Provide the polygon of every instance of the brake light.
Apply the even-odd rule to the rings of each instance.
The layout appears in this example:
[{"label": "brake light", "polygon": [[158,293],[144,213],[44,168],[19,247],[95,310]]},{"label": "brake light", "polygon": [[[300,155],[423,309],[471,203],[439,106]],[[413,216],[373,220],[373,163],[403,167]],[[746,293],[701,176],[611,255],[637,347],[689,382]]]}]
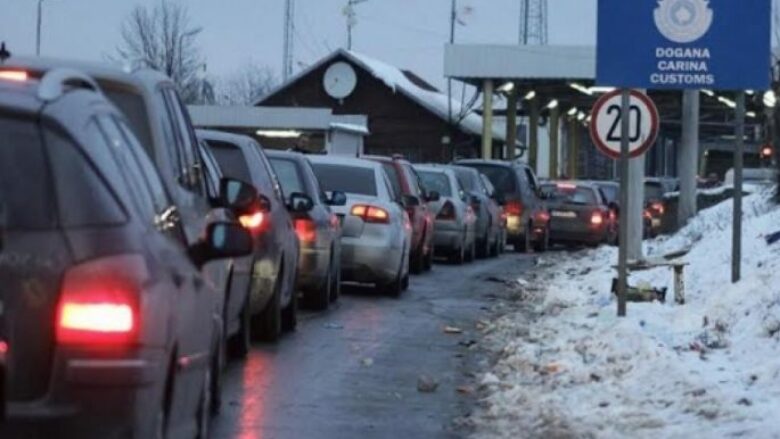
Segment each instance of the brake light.
[{"label": "brake light", "polygon": [[23,82],[28,80],[29,76],[26,71],[10,70],[6,70],[4,71],[0,71],[0,79],[19,82]]},{"label": "brake light", "polygon": [[652,209],[656,211],[659,215],[663,215],[665,211],[665,208],[663,204],[664,203],[656,202],[651,205]]},{"label": "brake light", "polygon": [[448,221],[456,219],[456,214],[454,206],[450,201],[446,201],[443,205],[436,217],[437,220],[443,220]]},{"label": "brake light", "polygon": [[239,216],[239,222],[243,227],[252,231],[255,231],[261,228],[265,221],[265,216],[263,212],[258,212],[251,214],[243,215]]},{"label": "brake light", "polygon": [[604,220],[603,216],[601,212],[593,212],[590,221],[592,225],[599,226],[603,224]]},{"label": "brake light", "polygon": [[505,207],[505,211],[508,215],[517,216],[521,216],[523,212],[523,207],[521,202],[517,201],[509,201]]},{"label": "brake light", "polygon": [[143,257],[135,255],[125,255],[106,258],[80,265],[68,271],[65,276],[56,314],[56,341],[62,344],[125,344],[137,341],[139,330],[139,296],[140,286],[147,282],[149,276]]},{"label": "brake light", "polygon": [[612,222],[614,222],[617,218],[616,212],[614,210],[610,210],[609,213],[609,220]]},{"label": "brake light", "polygon": [[576,190],[577,186],[575,184],[567,183],[557,183],[557,188],[563,190]]},{"label": "brake light", "polygon": [[539,211],[535,216],[536,222],[542,224],[543,224],[547,223],[550,219],[550,215],[545,211]]},{"label": "brake light", "polygon": [[354,205],[351,210],[351,215],[360,217],[364,222],[371,223],[389,223],[389,214],[386,210],[379,207],[367,205]]},{"label": "brake light", "polygon": [[0,358],[1,358],[7,354],[8,350],[8,346],[7,342],[3,341],[0,341]]},{"label": "brake light", "polygon": [[294,221],[295,229],[297,235],[300,242],[305,243],[311,243],[316,241],[317,236],[315,223],[311,219],[305,218],[307,219],[297,219]]}]

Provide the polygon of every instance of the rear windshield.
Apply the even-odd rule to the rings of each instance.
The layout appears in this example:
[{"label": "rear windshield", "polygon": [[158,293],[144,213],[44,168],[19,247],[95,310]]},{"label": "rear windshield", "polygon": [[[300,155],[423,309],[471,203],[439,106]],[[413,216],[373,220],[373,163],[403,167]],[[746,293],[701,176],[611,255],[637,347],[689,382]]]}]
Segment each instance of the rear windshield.
[{"label": "rear windshield", "polygon": [[300,193],[307,194],[302,178],[297,165],[294,161],[286,159],[268,157],[280,183],[284,196],[288,198],[291,193]]},{"label": "rear windshield", "polygon": [[147,152],[152,157],[154,157],[152,139],[149,124],[150,122],[147,113],[146,107],[142,96],[136,93],[115,86],[107,85],[103,85],[103,91],[106,96],[126,117],[132,130]]},{"label": "rear windshield", "polygon": [[545,185],[543,191],[550,194],[550,201],[566,204],[585,205],[595,205],[597,202],[594,191],[590,188],[584,187],[566,187]]},{"label": "rear windshield", "polygon": [[619,195],[619,190],[617,186],[611,185],[601,185],[599,186],[602,191],[608,202],[616,202]]},{"label": "rear windshield", "polygon": [[505,195],[513,194],[519,191],[517,187],[514,172],[512,169],[504,167],[498,166],[471,164],[465,164],[462,166],[467,166],[476,169],[490,180],[498,194],[506,196]]},{"label": "rear windshield", "polygon": [[460,169],[456,168],[455,171],[459,181],[460,181],[462,186],[468,191],[473,192],[481,192],[482,190],[478,183],[475,179],[471,169]]},{"label": "rear windshield", "polygon": [[315,173],[320,183],[322,190],[327,192],[338,191],[353,194],[373,196],[377,196],[377,190],[374,169],[332,164],[323,164],[313,163],[312,165]]},{"label": "rear windshield", "polygon": [[240,180],[249,183],[253,183],[249,167],[241,149],[233,144],[208,139],[207,144],[210,150],[219,164],[222,172],[227,177]]},{"label": "rear windshield", "polygon": [[8,118],[0,116],[0,228],[17,229],[45,229],[55,227],[56,217],[51,189],[52,185],[42,142],[36,126],[32,121]]},{"label": "rear windshield", "polygon": [[645,200],[659,200],[663,199],[663,196],[665,192],[662,184],[658,182],[647,182],[644,186],[645,196]]},{"label": "rear windshield", "polygon": [[438,192],[441,196],[452,197],[452,192],[448,176],[445,174],[440,172],[418,171],[418,173],[427,192],[433,191]]}]

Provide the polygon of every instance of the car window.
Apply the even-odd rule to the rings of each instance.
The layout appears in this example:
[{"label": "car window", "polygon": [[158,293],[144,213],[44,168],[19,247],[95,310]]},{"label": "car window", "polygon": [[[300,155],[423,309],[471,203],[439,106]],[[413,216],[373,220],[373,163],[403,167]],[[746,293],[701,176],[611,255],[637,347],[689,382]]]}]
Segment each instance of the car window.
[{"label": "car window", "polygon": [[100,127],[123,177],[130,190],[132,197],[141,218],[153,224],[157,213],[149,188],[146,183],[142,172],[138,164],[130,151],[130,147],[127,143],[124,137],[111,117],[107,115],[103,115],[96,118]]},{"label": "car window", "polygon": [[[58,195],[61,226],[68,227],[107,226],[121,224],[127,222],[127,216],[122,205],[93,164],[79,149],[72,140],[57,132],[45,129],[45,140],[51,160],[55,185]],[[114,167],[108,166],[106,170],[110,170]],[[105,163],[97,163],[99,167]]]},{"label": "car window", "polygon": [[476,169],[490,180],[498,193],[504,196],[518,192],[516,185],[516,180],[511,169],[506,167],[490,165],[468,164],[465,165]]},{"label": "car window", "polygon": [[8,229],[48,229],[56,226],[56,212],[54,205],[51,177],[45,171],[47,167],[46,157],[36,124],[31,120],[14,118],[3,116],[0,120],[0,227]]},{"label": "car window", "polygon": [[448,197],[452,197],[452,189],[450,185],[448,176],[444,172],[419,171],[418,173],[422,181],[424,186],[427,191],[434,191],[438,193],[442,196]]},{"label": "car window", "polygon": [[600,188],[605,198],[609,202],[616,202],[619,194],[619,187],[612,185],[601,185]]},{"label": "car window", "polygon": [[247,183],[253,184],[252,176],[247,161],[240,147],[232,143],[213,140],[206,140],[207,147],[218,163],[222,174],[230,178],[237,179]]},{"label": "car window", "polygon": [[181,103],[175,90],[166,87],[163,92],[166,100],[167,106],[173,118],[171,122],[173,131],[176,138],[176,146],[178,150],[179,166],[177,173],[178,178],[181,185],[188,190],[201,191],[200,164],[198,160],[195,148],[196,147],[194,135],[191,130],[191,127],[186,109],[182,107]]},{"label": "car window", "polygon": [[524,168],[524,170],[526,175],[526,179],[529,185],[529,189],[533,192],[537,192],[538,190],[538,183],[536,177],[533,172],[530,168]]},{"label": "car window", "polygon": [[455,170],[457,177],[461,184],[467,191],[472,192],[480,192],[481,188],[477,186],[477,184],[474,179],[474,175],[471,169],[456,168]]},{"label": "car window", "polygon": [[403,193],[399,174],[396,167],[392,163],[382,162],[382,166],[388,178],[389,184],[390,182],[390,187],[394,195],[392,199],[399,199]]},{"label": "car window", "polygon": [[659,200],[663,199],[664,193],[664,189],[662,184],[657,182],[646,182],[644,185],[645,199],[646,201],[655,200]]},{"label": "car window", "polygon": [[139,94],[129,89],[103,82],[101,88],[106,96],[122,113],[127,119],[132,131],[138,140],[150,157],[154,157],[153,142],[150,127],[150,122],[146,106],[143,97]]},{"label": "car window", "polygon": [[138,140],[125,122],[120,119],[113,118],[128,145],[130,145],[129,151],[135,162],[143,175],[146,185],[152,196],[155,207],[157,213],[162,213],[173,204],[167,192],[157,169],[151,161],[149,157],[144,151]]},{"label": "car window", "polygon": [[600,204],[596,198],[595,192],[591,188],[585,187],[556,185],[551,193],[551,201],[565,204],[588,205],[595,205]]},{"label": "car window", "polygon": [[377,196],[377,186],[374,168],[367,168],[344,165],[317,163],[313,163],[312,166],[322,188],[325,192],[340,191],[349,194],[353,194],[373,196]]},{"label": "car window", "polygon": [[262,163],[264,172],[261,172],[261,177],[262,181],[261,183],[262,187],[270,186],[278,199],[283,201],[284,197],[282,192],[282,188],[277,176],[261,147],[259,144],[253,141],[253,145],[252,152],[260,161]]},{"label": "car window", "polygon": [[278,179],[281,185],[283,194],[286,200],[291,193],[307,193],[304,184],[302,176],[295,161],[281,158],[270,158],[269,160]]},{"label": "car window", "polygon": [[401,167],[406,177],[411,195],[418,197],[422,196],[424,192],[420,184],[418,176],[410,164],[403,164]]},{"label": "car window", "polygon": [[207,191],[210,197],[214,198],[219,196],[219,191],[220,181],[222,177],[222,174],[216,161],[208,149],[208,147],[205,141],[199,141],[199,149],[201,156],[201,160],[204,165],[204,175]]}]

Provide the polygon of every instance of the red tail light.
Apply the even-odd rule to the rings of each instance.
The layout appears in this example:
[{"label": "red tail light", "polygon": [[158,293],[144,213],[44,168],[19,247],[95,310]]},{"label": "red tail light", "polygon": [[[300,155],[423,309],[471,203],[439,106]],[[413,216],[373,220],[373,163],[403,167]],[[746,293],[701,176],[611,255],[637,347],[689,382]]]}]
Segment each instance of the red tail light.
[{"label": "red tail light", "polygon": [[657,202],[651,204],[652,209],[656,211],[659,215],[663,215],[665,211],[665,207],[664,207],[663,203]]},{"label": "red tail light", "polygon": [[384,224],[389,223],[389,214],[386,210],[379,207],[366,205],[354,205],[351,210],[351,215],[361,217],[365,223],[375,223]]},{"label": "red tail light", "polygon": [[617,218],[616,212],[614,210],[610,210],[609,213],[609,220],[612,222],[614,222]]},{"label": "red tail light", "polygon": [[107,258],[91,262],[75,267],[66,273],[56,315],[56,341],[62,344],[125,344],[137,341],[139,330],[139,296],[140,286],[146,282],[149,276],[143,259],[135,254]]},{"label": "red tail light", "polygon": [[593,212],[590,220],[591,224],[595,226],[599,226],[603,224],[604,222],[604,218],[602,213],[600,212]]},{"label": "red tail light", "polygon": [[311,243],[316,241],[317,236],[315,223],[310,219],[306,218],[304,219],[297,219],[294,221],[295,229],[298,238],[301,243]]},{"label": "red tail light", "polygon": [[8,80],[12,81],[21,82],[27,81],[29,76],[26,71],[14,70],[6,70],[4,71],[0,71],[0,80]]},{"label": "red tail light", "polygon": [[643,214],[644,218],[648,219],[652,219],[652,213],[649,209],[645,209],[643,212]]},{"label": "red tail light", "polygon": [[523,212],[523,206],[521,202],[517,201],[508,201],[505,207],[505,211],[507,215],[517,216],[521,216]]},{"label": "red tail light", "polygon": [[545,211],[540,211],[535,215],[535,219],[536,223],[541,224],[546,224],[550,219],[550,215]]},{"label": "red tail light", "polygon": [[263,225],[265,221],[265,216],[263,212],[258,211],[252,214],[248,214],[239,216],[239,221],[242,226],[247,229],[251,231],[256,231],[260,229]]},{"label": "red tail light", "polygon": [[450,201],[446,201],[437,215],[436,220],[443,220],[447,221],[456,219],[456,214],[454,206]]}]

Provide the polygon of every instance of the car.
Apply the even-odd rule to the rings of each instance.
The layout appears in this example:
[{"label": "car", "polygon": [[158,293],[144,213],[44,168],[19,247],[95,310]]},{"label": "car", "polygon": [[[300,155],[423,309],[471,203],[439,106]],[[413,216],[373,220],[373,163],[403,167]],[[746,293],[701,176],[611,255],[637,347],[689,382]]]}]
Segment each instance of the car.
[{"label": "car", "polygon": [[667,210],[667,203],[665,197],[666,193],[673,189],[667,181],[656,178],[646,178],[644,184],[644,190],[645,208],[644,215],[646,219],[649,219],[650,227],[646,233],[651,237],[657,236],[660,232],[663,225],[663,219]]},{"label": "car", "polygon": [[342,192],[348,196],[344,206],[332,206],[342,225],[342,247],[341,268],[343,281],[372,285],[385,294],[397,297],[409,286],[409,261],[411,246],[411,224],[399,194],[396,194],[382,164],[373,161],[347,157],[311,155],[309,159],[322,189],[327,193]]},{"label": "car", "polygon": [[320,187],[319,182],[308,159],[303,154],[295,152],[267,150],[266,154],[278,178],[287,204],[298,194],[304,194],[312,200],[312,207],[304,212],[293,213],[294,226],[300,245],[297,286],[303,293],[304,304],[316,310],[324,310],[339,298],[341,289],[341,228],[339,219],[333,211],[332,206],[344,206],[347,200],[345,192],[332,191],[330,196],[326,196]]},{"label": "car", "polygon": [[476,254],[476,217],[467,192],[458,179],[453,167],[444,165],[429,164],[425,165],[414,165],[426,191],[439,193],[440,199],[432,203],[431,207],[435,215],[435,224],[434,242],[437,255],[446,256],[454,263],[459,264],[475,259]]},{"label": "car", "polygon": [[433,239],[434,233],[434,219],[428,204],[437,198],[435,193],[429,194],[421,187],[419,176],[417,176],[411,163],[399,156],[388,157],[378,156],[363,156],[362,158],[379,162],[383,165],[392,185],[393,190],[401,195],[412,225],[412,244],[410,260],[410,269],[412,273],[418,274],[431,269],[434,253]]},{"label": "car", "polygon": [[253,256],[248,262],[234,269],[231,296],[236,295],[242,298],[239,307],[230,310],[230,316],[240,316],[240,326],[242,333],[249,332],[253,339],[271,342],[277,341],[283,330],[294,330],[297,324],[297,275],[300,247],[292,221],[291,213],[306,213],[313,203],[307,195],[300,193],[290,197],[290,202],[286,203],[278,180],[261,146],[253,139],[247,136],[207,130],[197,130],[197,136],[206,143],[208,149],[215,158],[223,175],[254,185],[263,198],[254,211],[241,218],[241,223],[251,231],[255,242]]},{"label": "car", "polygon": [[[163,437],[173,433],[205,437],[214,407],[212,395],[214,365],[219,356],[222,326],[217,297],[206,284],[201,267],[212,259],[245,255],[250,250],[251,236],[236,223],[214,222],[205,225],[197,241],[188,242],[174,202],[153,164],[134,135],[128,120],[104,96],[95,80],[71,69],[49,69],[32,78],[25,71],[0,68],[0,299],[0,405],[3,409],[0,437],[30,437],[29,433],[53,437]],[[251,190],[238,181],[224,181],[222,207],[239,208],[254,200]],[[243,196],[227,198],[230,193]]]},{"label": "car", "polygon": [[585,182],[554,182],[542,184],[542,191],[548,195],[547,201],[550,212],[550,243],[569,244],[583,244],[593,246],[615,242],[617,234],[617,229],[613,214],[602,192],[597,185]]},{"label": "car", "polygon": [[459,166],[452,166],[459,181],[466,192],[477,218],[476,232],[477,236],[477,256],[483,258],[498,254],[501,236],[501,212],[496,202],[490,198],[489,193],[482,180],[482,174],[474,168]]},{"label": "car", "polygon": [[[601,189],[603,198],[607,201],[607,204],[611,211],[614,218],[615,227],[619,236],[620,194],[620,183],[615,181],[603,180],[588,181]],[[653,227],[653,216],[649,210],[645,208],[642,213],[643,221],[643,236],[647,237],[651,236]],[[620,241],[616,235],[614,242],[615,245]]]},{"label": "car", "polygon": [[491,202],[491,209],[496,209],[499,219],[499,225],[500,229],[498,245],[498,254],[504,253],[506,244],[506,215],[502,206],[497,201],[498,195],[492,183],[484,174],[480,174],[480,176],[486,189]]},{"label": "car", "polygon": [[525,252],[534,249],[539,252],[547,251],[549,243],[549,214],[539,189],[539,184],[535,174],[531,168],[524,164],[517,162],[509,162],[497,160],[463,159],[457,160],[453,164],[474,168],[487,177],[496,189],[498,202],[503,206],[506,217],[507,241],[513,245],[516,251]]}]

